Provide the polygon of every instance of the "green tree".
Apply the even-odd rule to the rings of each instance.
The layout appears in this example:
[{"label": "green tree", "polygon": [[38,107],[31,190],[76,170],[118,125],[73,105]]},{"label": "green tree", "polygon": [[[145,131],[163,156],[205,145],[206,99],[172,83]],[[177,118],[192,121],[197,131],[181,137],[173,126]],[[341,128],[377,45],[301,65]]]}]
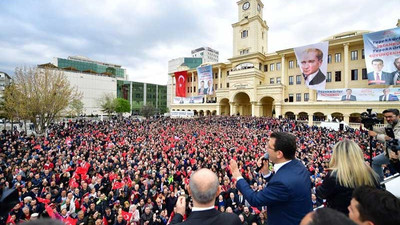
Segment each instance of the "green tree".
[{"label": "green tree", "polygon": [[83,112],[84,104],[80,99],[74,99],[70,104],[68,109],[68,113],[71,117],[75,116],[79,116]]},{"label": "green tree", "polygon": [[128,100],[121,98],[116,98],[114,101],[116,102],[116,106],[115,111],[120,114],[127,112],[129,113],[131,108],[131,106]]},{"label": "green tree", "polygon": [[155,109],[153,105],[144,105],[141,109],[141,115],[147,118],[149,118],[149,117],[154,115],[155,111]]},{"label": "green tree", "polygon": [[82,95],[76,88],[71,86],[67,78],[62,71],[48,68],[26,67],[20,68],[16,67],[15,74],[14,84],[9,87],[10,92],[5,92],[4,99],[5,97],[6,107],[15,107],[13,112],[8,115],[20,119],[26,119],[31,121],[35,127],[35,132],[40,135],[44,133],[48,125],[54,122],[57,117],[63,112],[73,100],[80,99]]},{"label": "green tree", "polygon": [[116,111],[116,103],[114,95],[111,93],[106,93],[108,94],[104,94],[100,100],[100,107],[103,112],[107,113],[108,117],[109,116]]}]

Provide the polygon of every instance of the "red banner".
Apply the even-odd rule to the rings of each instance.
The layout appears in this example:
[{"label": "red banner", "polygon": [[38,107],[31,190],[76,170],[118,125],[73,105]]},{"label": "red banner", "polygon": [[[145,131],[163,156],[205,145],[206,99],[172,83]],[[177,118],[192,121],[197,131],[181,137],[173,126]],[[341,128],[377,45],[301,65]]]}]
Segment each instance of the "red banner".
[{"label": "red banner", "polygon": [[187,71],[178,71],[180,72],[175,72],[176,88],[176,96],[179,97],[186,97],[186,87]]}]

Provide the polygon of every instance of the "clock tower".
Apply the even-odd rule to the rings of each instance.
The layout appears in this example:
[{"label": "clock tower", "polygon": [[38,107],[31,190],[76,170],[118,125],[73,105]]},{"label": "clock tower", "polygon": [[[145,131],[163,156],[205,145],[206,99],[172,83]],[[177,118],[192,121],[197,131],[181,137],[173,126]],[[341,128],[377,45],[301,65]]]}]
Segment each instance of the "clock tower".
[{"label": "clock tower", "polygon": [[233,30],[233,57],[259,52],[265,54],[267,53],[267,37],[268,27],[266,21],[263,20],[263,8],[264,6],[261,0],[242,0],[237,2],[238,8],[238,16],[239,22],[232,24]]}]

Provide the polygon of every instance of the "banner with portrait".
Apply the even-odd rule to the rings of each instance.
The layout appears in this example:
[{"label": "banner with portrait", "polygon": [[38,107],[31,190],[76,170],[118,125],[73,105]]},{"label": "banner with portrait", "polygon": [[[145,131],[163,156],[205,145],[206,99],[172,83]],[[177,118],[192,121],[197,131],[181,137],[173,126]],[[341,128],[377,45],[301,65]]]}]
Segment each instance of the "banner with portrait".
[{"label": "banner with portrait", "polygon": [[198,89],[197,91],[198,95],[214,95],[213,80],[212,66],[210,65],[208,66],[199,67],[197,68],[198,78]]},{"label": "banner with portrait", "polygon": [[194,96],[192,97],[174,97],[173,102],[175,104],[194,104],[203,103],[203,96]]},{"label": "banner with portrait", "polygon": [[370,88],[351,88],[353,89],[347,88],[349,89],[335,89],[317,90],[317,100],[320,101],[399,101],[400,97],[400,88],[378,88],[374,89]]},{"label": "banner with portrait", "polygon": [[327,63],[327,59],[329,44],[329,42],[323,42],[310,45],[294,48],[294,51],[304,79],[304,83],[306,84],[308,88],[318,90],[324,90],[326,85]]},{"label": "banner with portrait", "polygon": [[384,30],[372,33],[365,34],[363,35],[364,43],[365,59],[365,63],[367,68],[368,78],[368,85],[374,85],[378,84],[383,85],[400,85],[400,75],[399,77],[400,69],[400,28],[394,28],[392,29]]}]

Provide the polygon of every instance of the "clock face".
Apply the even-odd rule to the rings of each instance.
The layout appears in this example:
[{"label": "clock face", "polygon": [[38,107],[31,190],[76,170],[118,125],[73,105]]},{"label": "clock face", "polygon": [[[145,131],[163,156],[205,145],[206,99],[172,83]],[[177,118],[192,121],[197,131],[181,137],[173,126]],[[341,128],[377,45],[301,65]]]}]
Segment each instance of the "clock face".
[{"label": "clock face", "polygon": [[250,5],[250,3],[249,2],[245,2],[242,7],[244,9],[242,10],[246,10],[249,9]]}]

